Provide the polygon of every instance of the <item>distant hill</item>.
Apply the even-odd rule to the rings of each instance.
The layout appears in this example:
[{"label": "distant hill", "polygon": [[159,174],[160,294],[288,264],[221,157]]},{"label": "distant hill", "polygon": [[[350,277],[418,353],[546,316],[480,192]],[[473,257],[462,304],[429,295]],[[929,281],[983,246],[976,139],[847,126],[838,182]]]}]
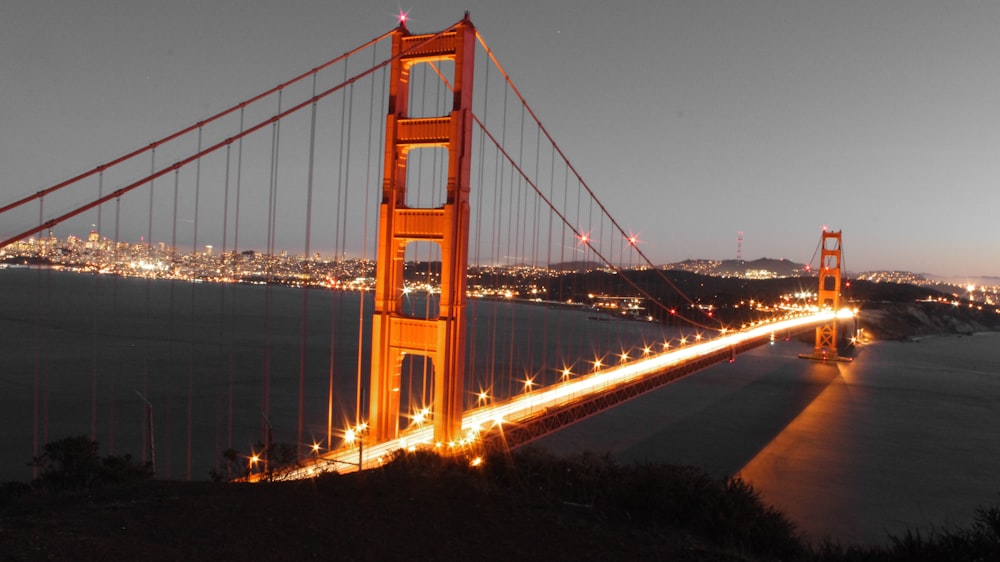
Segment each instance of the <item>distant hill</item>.
[{"label": "distant hill", "polygon": [[805,265],[784,259],[761,258],[753,260],[738,260],[734,259],[720,260],[692,259],[662,266],[665,269],[688,271],[710,276],[729,276],[759,278],[789,277],[802,275],[808,272]]},{"label": "distant hill", "polygon": [[595,261],[589,261],[580,260],[576,261],[569,261],[550,264],[549,269],[562,272],[587,271],[598,269],[605,267],[603,263]]},{"label": "distant hill", "polygon": [[928,279],[944,283],[948,283],[960,286],[971,284],[979,286],[1000,286],[1000,276],[969,276],[963,277],[934,275],[930,274],[922,274]]}]

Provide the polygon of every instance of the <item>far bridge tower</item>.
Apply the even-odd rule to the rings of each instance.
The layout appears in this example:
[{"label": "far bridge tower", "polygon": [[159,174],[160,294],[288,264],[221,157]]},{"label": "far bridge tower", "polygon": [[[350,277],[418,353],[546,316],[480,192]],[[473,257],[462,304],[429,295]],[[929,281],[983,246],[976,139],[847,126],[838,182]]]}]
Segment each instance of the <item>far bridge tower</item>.
[{"label": "far bridge tower", "polygon": [[838,322],[837,313],[841,310],[840,297],[841,288],[842,238],[842,232],[824,230],[822,234],[819,276],[819,287],[817,295],[817,304],[820,310],[831,310],[835,316],[828,322],[817,326],[814,352],[810,355],[799,355],[804,359],[849,361],[849,358],[840,357],[838,353]]}]

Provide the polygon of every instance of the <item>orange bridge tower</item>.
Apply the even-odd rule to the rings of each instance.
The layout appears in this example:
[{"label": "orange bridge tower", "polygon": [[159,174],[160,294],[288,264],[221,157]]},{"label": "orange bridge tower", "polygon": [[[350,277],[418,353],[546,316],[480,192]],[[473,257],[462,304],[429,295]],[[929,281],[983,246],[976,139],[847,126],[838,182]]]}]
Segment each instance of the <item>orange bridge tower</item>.
[{"label": "orange bridge tower", "polygon": [[[447,443],[460,439],[464,392],[466,277],[468,249],[473,70],[474,62],[475,28],[467,17],[445,33],[411,36],[403,24],[393,33],[386,132],[385,172],[379,222],[378,255],[372,337],[369,418],[370,436],[378,442],[396,438],[399,431],[401,371],[406,355],[429,357],[432,373],[434,436],[436,442]],[[404,260],[407,245],[413,242],[431,242],[441,246],[440,298],[437,311],[423,318],[403,314]],[[407,205],[407,160],[411,151],[429,148],[447,149],[448,173],[444,203],[440,207],[420,208]],[[455,73],[449,85],[453,97],[449,114],[435,117],[409,117],[410,71],[417,64],[433,64],[435,73],[441,73],[440,61],[451,61]]]},{"label": "orange bridge tower", "polygon": [[[820,310],[830,310],[836,315],[840,310],[842,247],[842,231],[835,232],[824,230],[822,234],[821,245],[821,259],[819,273],[819,287],[817,295],[817,303]],[[832,360],[845,361],[849,359],[838,356],[837,320],[836,316],[828,322],[816,327],[815,349],[811,355],[802,355],[803,358],[822,360]]]}]

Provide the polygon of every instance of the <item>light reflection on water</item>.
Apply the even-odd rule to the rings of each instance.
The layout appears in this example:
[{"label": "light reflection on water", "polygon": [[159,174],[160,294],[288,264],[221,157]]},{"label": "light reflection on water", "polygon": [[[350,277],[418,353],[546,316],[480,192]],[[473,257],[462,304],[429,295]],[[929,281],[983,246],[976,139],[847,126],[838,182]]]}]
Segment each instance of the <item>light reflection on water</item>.
[{"label": "light reflection on water", "polygon": [[764,498],[787,512],[808,534],[858,542],[885,542],[889,533],[897,535],[914,528],[968,524],[975,507],[995,502],[1000,488],[1000,438],[995,430],[1000,424],[1000,356],[996,353],[997,334],[970,337],[928,338],[918,343],[886,343],[864,350],[853,364],[840,366],[841,375],[780,434],[740,471],[743,476],[761,490]]},{"label": "light reflection on water", "polygon": [[792,342],[759,349],[739,357],[734,365],[721,364],[542,440],[540,444],[563,454],[582,450],[611,451],[624,460],[646,460],[697,465],[717,474],[739,474],[761,492],[763,499],[786,512],[811,539],[829,537],[843,542],[886,543],[889,533],[899,535],[907,530],[970,524],[975,507],[1000,502],[1000,390],[1000,334],[985,334],[972,337],[944,336],[913,343],[883,342],[861,350],[853,363],[815,364],[795,358],[807,345]]}]

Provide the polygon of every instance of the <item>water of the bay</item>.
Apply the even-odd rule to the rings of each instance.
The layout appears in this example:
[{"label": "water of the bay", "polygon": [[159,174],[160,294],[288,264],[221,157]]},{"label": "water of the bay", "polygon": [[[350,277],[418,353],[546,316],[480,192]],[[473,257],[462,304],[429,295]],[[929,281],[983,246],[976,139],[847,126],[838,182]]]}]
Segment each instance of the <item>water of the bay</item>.
[{"label": "water of the bay", "polygon": [[[537,443],[558,453],[611,452],[625,462],[647,460],[700,466],[715,474],[740,474],[811,537],[863,543],[886,542],[887,533],[969,523],[975,507],[1000,501],[1000,334],[929,337],[915,342],[881,342],[860,349],[851,363],[818,364],[796,358],[810,346],[783,339],[691,376],[553,434]],[[144,412],[138,390],[154,404],[158,477],[204,479],[226,445],[244,450],[260,437],[264,362],[270,364],[270,421],[279,440],[295,438],[300,370],[305,376],[304,410],[307,439],[325,437],[331,350],[335,365],[335,405],[338,428],[354,416],[359,296],[315,291],[304,304],[301,289],[228,286],[123,279],[34,270],[1,270],[0,279],[0,481],[28,478],[34,431],[39,442],[95,432],[103,453],[141,455]],[[513,303],[471,302],[470,372],[467,389],[517,376],[517,360],[549,364],[542,376],[558,376],[553,364],[603,346],[610,350],[625,342],[652,341],[671,334],[649,323],[596,321],[592,312]],[[302,310],[307,307],[305,368],[301,370]],[[331,341],[331,325],[354,326],[335,332],[337,341]],[[518,327],[506,335],[494,326]],[[367,349],[362,350],[362,369],[367,369]],[[586,334],[583,340],[564,336]]]},{"label": "water of the bay", "polygon": [[[247,455],[262,440],[265,428],[270,426],[272,442],[327,446],[329,409],[333,409],[334,447],[347,424],[355,424],[358,376],[367,385],[373,294],[273,286],[216,284],[121,278],[39,269],[0,269],[0,443],[0,481],[31,478],[29,463],[49,441],[76,435],[91,436],[99,442],[101,454],[128,454],[143,462],[155,455],[157,477],[205,479],[229,446]],[[537,387],[556,381],[565,367],[579,374],[592,368],[587,359],[613,356],[673,337],[675,331],[653,323],[619,320],[593,310],[542,303],[472,299],[467,308],[465,407],[477,405],[481,390],[492,400],[523,392],[525,379]],[[399,400],[410,411],[430,405],[430,380],[417,353],[404,358]],[[403,308],[415,314],[427,310],[427,299],[404,295]],[[149,447],[145,401],[153,407],[154,447]],[[366,334],[359,350],[358,329]]]},{"label": "water of the bay", "polygon": [[846,543],[887,543],[889,536],[971,523],[976,507],[1000,504],[1000,333],[939,336],[911,342],[882,342],[860,349],[851,363],[812,363],[795,357],[810,348],[799,342],[780,342],[739,356],[734,364],[720,364],[545,438],[539,444],[562,454],[585,451],[609,451],[621,459],[696,465],[718,475],[739,474],[761,492],[763,500],[783,510],[812,541],[829,538]]}]

